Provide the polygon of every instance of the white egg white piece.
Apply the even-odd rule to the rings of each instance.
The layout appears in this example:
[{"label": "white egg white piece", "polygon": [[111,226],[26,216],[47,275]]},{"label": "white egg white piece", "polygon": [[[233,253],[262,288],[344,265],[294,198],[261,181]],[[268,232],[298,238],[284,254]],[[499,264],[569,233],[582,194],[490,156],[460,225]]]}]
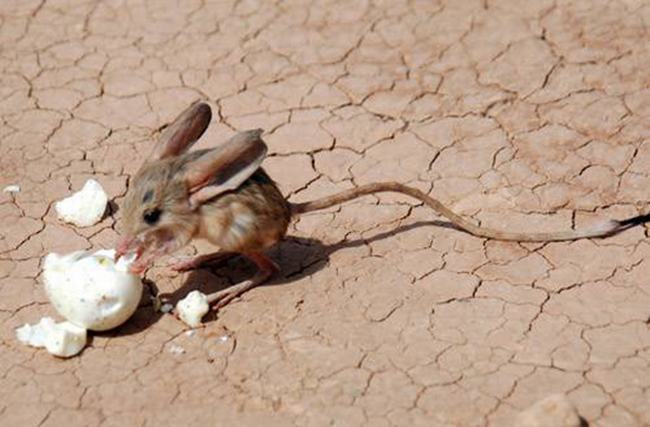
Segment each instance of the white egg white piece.
[{"label": "white egg white piece", "polygon": [[173,305],[168,303],[166,303],[161,305],[158,311],[164,314],[166,314],[172,312],[173,308]]},{"label": "white egg white piece", "polygon": [[71,223],[80,227],[85,227],[93,225],[100,221],[104,214],[108,202],[108,198],[103,188],[96,180],[88,179],[81,190],[55,204],[55,208],[58,218],[66,222]]},{"label": "white egg white piece", "polygon": [[126,256],[114,263],[115,251],[111,249],[94,252],[79,251],[64,255],[51,253],[44,259],[43,274],[46,293],[57,312],[73,324],[90,330],[101,331],[114,328],[125,322],[136,310],[142,295],[142,284],[139,276],[128,273],[128,267],[134,260],[134,256]]},{"label": "white egg white piece", "polygon": [[16,335],[19,341],[27,345],[39,348],[45,347],[48,352],[56,356],[63,357],[70,357],[76,355],[85,347],[87,340],[87,333],[85,329],[66,321],[57,323],[50,317],[43,317],[38,324],[32,325],[26,324],[16,330]]},{"label": "white egg white piece", "polygon": [[12,184],[14,185],[9,185],[5,187],[4,186],[3,192],[8,193],[16,193],[20,192],[20,186],[18,185]]},{"label": "white egg white piece", "polygon": [[195,328],[200,326],[202,317],[209,311],[209,305],[207,296],[199,291],[195,290],[188,293],[186,297],[178,302],[176,306],[176,312],[182,321],[191,327]]}]

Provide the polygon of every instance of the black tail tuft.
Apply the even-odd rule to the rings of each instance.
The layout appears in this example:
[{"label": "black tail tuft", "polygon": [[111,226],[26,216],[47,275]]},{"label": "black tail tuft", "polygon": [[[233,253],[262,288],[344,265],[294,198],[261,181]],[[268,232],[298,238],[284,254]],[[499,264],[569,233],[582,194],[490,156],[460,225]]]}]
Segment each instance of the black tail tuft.
[{"label": "black tail tuft", "polygon": [[641,224],[648,222],[650,222],[650,214],[644,214],[646,215],[641,215],[633,217],[620,221],[619,222],[620,226],[623,227],[629,227]]}]

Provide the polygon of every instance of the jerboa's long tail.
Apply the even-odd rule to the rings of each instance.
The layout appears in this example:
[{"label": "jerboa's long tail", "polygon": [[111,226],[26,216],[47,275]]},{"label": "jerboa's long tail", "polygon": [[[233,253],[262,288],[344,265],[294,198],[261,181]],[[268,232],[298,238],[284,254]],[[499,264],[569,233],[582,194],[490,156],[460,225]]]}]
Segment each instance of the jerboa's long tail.
[{"label": "jerboa's long tail", "polygon": [[516,232],[500,230],[479,226],[466,219],[450,210],[441,203],[420,190],[395,182],[386,182],[369,184],[343,191],[334,195],[308,202],[291,204],[292,214],[296,215],[322,209],[328,208],[365,195],[384,192],[392,192],[405,194],[419,200],[450,221],[459,228],[473,235],[486,238],[505,241],[536,242],[566,241],[579,239],[610,236],[630,227],[650,221],[650,214],[632,217],[621,221],[611,220],[606,220],[589,228],[554,232],[542,232],[536,233]]}]

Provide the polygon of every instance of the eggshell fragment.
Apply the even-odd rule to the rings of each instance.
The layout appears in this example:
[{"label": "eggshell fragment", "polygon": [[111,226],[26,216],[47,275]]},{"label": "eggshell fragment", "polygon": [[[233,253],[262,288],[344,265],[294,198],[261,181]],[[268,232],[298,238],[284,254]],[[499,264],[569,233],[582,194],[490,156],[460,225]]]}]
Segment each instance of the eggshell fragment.
[{"label": "eggshell fragment", "polygon": [[189,292],[186,297],[178,302],[176,306],[176,312],[179,316],[181,320],[189,326],[194,328],[200,326],[202,317],[209,311],[209,304],[206,295],[196,290]]},{"label": "eggshell fragment", "polygon": [[75,325],[91,330],[100,331],[111,329],[125,322],[136,310],[142,295],[142,283],[138,276],[129,273],[128,268],[134,257],[123,257],[116,263],[114,262],[115,250],[101,250],[94,253],[79,251],[64,255],[52,253],[45,257],[43,276],[47,295],[58,313]]},{"label": "eggshell fragment", "polygon": [[80,227],[85,227],[93,225],[101,220],[106,209],[108,198],[105,192],[97,180],[88,179],[81,190],[55,204],[55,208],[58,218],[66,222],[71,223]]},{"label": "eggshell fragment", "polygon": [[53,319],[49,317],[43,317],[40,322],[34,325],[26,324],[16,330],[16,335],[19,341],[25,344],[38,348],[45,347],[48,352],[59,357],[70,357],[76,355],[85,347],[87,339],[86,329],[80,327],[66,321],[65,322],[55,323]]}]

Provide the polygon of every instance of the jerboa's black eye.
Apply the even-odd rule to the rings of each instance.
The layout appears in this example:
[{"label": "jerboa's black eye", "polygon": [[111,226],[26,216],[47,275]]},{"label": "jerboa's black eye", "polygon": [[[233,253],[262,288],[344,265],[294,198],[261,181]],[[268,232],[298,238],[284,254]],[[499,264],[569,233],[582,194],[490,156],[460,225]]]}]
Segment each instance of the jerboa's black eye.
[{"label": "jerboa's black eye", "polygon": [[156,208],[156,209],[151,210],[144,213],[143,218],[146,223],[150,225],[153,225],[157,223],[159,219],[161,214],[161,210]]}]

